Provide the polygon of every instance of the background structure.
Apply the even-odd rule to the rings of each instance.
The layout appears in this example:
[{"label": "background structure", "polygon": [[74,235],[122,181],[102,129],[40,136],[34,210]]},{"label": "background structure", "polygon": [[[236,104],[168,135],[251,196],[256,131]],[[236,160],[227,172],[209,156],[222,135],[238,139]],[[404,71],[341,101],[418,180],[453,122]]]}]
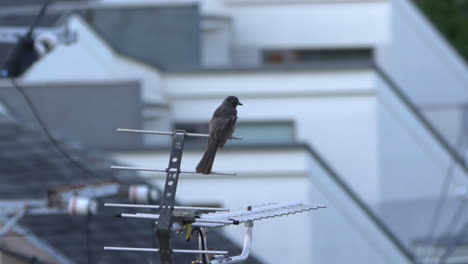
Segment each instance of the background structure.
[{"label": "background structure", "polygon": [[[328,1],[226,0],[142,1],[105,0],[88,2],[80,0],[80,11],[53,14],[42,26],[49,29],[65,27],[78,33],[78,41],[70,45],[57,47],[28,71],[19,83],[30,95],[51,130],[68,141],[78,142],[86,149],[99,149],[121,164],[162,168],[167,162],[169,142],[164,138],[116,134],[114,128],[121,127],[161,130],[185,129],[191,132],[205,133],[213,111],[227,95],[237,95],[242,102],[236,134],[245,138],[244,142],[230,142],[217,157],[214,170],[236,171],[238,176],[183,176],[180,181],[178,196],[183,204],[197,206],[219,206],[237,209],[252,204],[298,200],[308,203],[327,204],[328,208],[314,215],[300,215],[259,224],[254,229],[253,263],[381,263],[445,262],[462,264],[467,261],[464,212],[465,204],[467,166],[463,157],[466,152],[466,103],[468,99],[468,73],[464,60],[421,13],[413,2],[406,0],[338,0]],[[24,125],[38,128],[20,97],[12,91],[8,81],[0,82],[0,96],[7,116]],[[182,167],[188,170],[195,167],[206,144],[204,140],[191,140],[187,145]],[[0,33],[23,26],[28,17],[0,20]],[[242,228],[230,228],[219,236],[241,246]],[[144,173],[140,177],[157,188],[162,187],[164,175]],[[51,248],[75,263],[81,263],[54,243],[43,240]],[[113,231],[96,228],[94,232],[103,236]],[[0,59],[11,46],[6,45],[0,49]],[[6,252],[17,252],[16,246],[4,247]],[[51,257],[51,261],[61,263],[60,259]]]}]

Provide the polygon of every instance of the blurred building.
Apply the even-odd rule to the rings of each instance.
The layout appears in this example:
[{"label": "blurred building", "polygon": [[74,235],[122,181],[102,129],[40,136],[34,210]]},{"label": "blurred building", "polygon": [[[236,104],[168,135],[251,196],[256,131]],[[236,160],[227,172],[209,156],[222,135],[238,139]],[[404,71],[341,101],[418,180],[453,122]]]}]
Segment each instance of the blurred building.
[{"label": "blurred building", "polygon": [[[116,135],[113,129],[120,127],[161,130],[184,129],[193,132],[205,132],[213,111],[227,95],[237,95],[244,105],[239,111],[239,121],[236,134],[245,138],[240,142],[231,142],[216,158],[215,171],[237,171],[238,176],[187,176],[180,181],[178,196],[183,203],[193,205],[219,205],[235,209],[249,205],[294,200],[328,205],[328,209],[308,216],[301,215],[259,224],[254,227],[254,253],[266,263],[340,263],[351,260],[362,263],[408,263],[413,261],[421,242],[426,240],[430,222],[449,168],[454,168],[447,199],[451,208],[458,204],[457,189],[465,186],[466,166],[457,151],[463,141],[465,105],[467,99],[468,75],[463,61],[410,2],[405,0],[344,0],[324,1],[302,0],[291,2],[272,0],[140,1],[107,0],[80,6],[81,12],[65,15],[49,26],[65,27],[78,33],[78,42],[65,46],[59,46],[34,66],[22,79],[53,130],[89,145],[107,150],[118,160],[128,164],[159,168],[166,167],[169,141],[154,136]],[[186,143],[183,167],[193,169],[201,156],[205,141],[191,140]],[[228,236],[241,243],[242,229],[227,229]],[[163,185],[163,175],[143,174],[157,186]],[[6,93],[0,95],[14,107],[15,103]],[[31,120],[30,116],[19,114],[25,120]],[[433,236],[444,236],[442,229]],[[447,224],[450,219],[442,219],[440,224]]]}]

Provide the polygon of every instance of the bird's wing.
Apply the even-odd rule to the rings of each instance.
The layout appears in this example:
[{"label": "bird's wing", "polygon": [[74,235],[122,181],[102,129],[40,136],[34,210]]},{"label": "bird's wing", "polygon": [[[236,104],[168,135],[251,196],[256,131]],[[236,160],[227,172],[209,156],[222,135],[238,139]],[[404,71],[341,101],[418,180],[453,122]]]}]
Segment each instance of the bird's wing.
[{"label": "bird's wing", "polygon": [[210,123],[210,128],[209,135],[210,133],[209,142],[213,143],[216,142],[219,147],[222,148],[228,139],[232,136],[235,126],[237,118],[235,116],[231,116],[229,117],[213,117],[213,118]]}]

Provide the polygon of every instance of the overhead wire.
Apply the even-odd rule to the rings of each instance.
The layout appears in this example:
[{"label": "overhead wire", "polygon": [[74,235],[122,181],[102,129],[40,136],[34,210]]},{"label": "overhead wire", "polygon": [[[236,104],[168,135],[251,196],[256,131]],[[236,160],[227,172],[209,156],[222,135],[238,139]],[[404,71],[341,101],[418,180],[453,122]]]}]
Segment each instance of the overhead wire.
[{"label": "overhead wire", "polygon": [[[453,240],[449,242],[447,246],[442,250],[443,254],[442,255],[439,259],[438,264],[442,264],[445,263],[448,258],[451,254],[454,249],[458,244],[459,240],[463,237],[463,233],[464,235],[468,227],[468,223],[463,227],[462,227],[460,235]],[[451,229],[456,227],[461,220],[463,216],[464,210],[466,206],[466,201],[464,200],[462,201],[461,201],[458,207],[455,212],[455,213],[446,229],[445,236],[447,239],[451,239],[450,237]]]},{"label": "overhead wire", "polygon": [[[449,166],[446,172],[442,186],[440,192],[439,198],[434,209],[431,220],[429,225],[428,234],[426,237],[427,241],[432,242],[442,215],[441,211],[442,211],[446,202],[450,185],[454,177],[455,173],[456,162],[452,161]],[[457,140],[455,144],[457,151],[463,150],[466,144],[466,134],[467,126],[466,121],[460,126],[460,128]],[[437,254],[435,250],[430,250],[427,254],[423,254],[419,259],[430,258]],[[453,222],[457,217],[458,214],[456,210],[454,216],[451,221]],[[464,161],[466,158],[466,152],[463,152],[461,155]],[[446,231],[450,232],[450,225]],[[464,200],[460,203],[464,206]]]},{"label": "overhead wire", "polygon": [[71,157],[71,155],[59,145],[57,141],[52,135],[45,122],[40,115],[38,109],[32,101],[27,92],[19,85],[17,83],[15,79],[10,78],[9,80],[14,88],[19,92],[39,125],[39,126],[47,138],[52,147],[56,150],[58,154],[59,154],[67,160],[74,166],[84,172],[95,177],[100,178],[98,177],[102,177],[96,173],[85,166]]},{"label": "overhead wire", "polygon": [[[28,94],[16,81],[14,78],[8,78],[13,88],[17,90],[24,100],[30,111],[37,122],[40,128],[48,140],[51,146],[55,149],[56,153],[63,157],[73,166],[86,173],[87,174],[96,178],[101,178],[102,176],[87,167],[72,157],[65,149],[61,147],[58,141],[53,137],[51,132],[45,122],[40,115],[37,108]],[[21,237],[30,236],[43,237],[48,236],[63,235],[64,232],[75,231],[77,226],[73,226],[68,228],[45,234],[39,234],[31,232],[24,234],[7,234],[1,237]],[[31,37],[34,30],[47,10],[48,5],[53,1],[51,0],[46,0],[42,6],[38,14],[34,19],[34,20],[25,36],[26,37]],[[86,229],[85,227],[87,257],[88,263],[91,263],[90,238],[90,218],[88,215],[86,222]],[[9,77],[7,71],[2,71],[2,74],[7,75],[3,77]]]}]

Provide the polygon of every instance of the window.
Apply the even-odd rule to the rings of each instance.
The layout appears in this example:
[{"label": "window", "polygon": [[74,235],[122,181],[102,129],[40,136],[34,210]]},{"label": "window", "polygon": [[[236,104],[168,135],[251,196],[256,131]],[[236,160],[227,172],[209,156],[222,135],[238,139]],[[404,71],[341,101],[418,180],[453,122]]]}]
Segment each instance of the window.
[{"label": "window", "polygon": [[[228,144],[256,145],[273,144],[289,144],[294,143],[295,139],[293,122],[283,121],[285,122],[238,122],[234,136],[243,137],[243,140],[231,140]],[[194,133],[208,133],[208,124],[194,123],[179,123],[174,126],[178,129],[182,129]],[[195,137],[187,137],[185,142],[185,144],[190,145],[206,144],[206,139]]]},{"label": "window", "polygon": [[264,64],[269,65],[298,64],[307,64],[321,62],[332,62],[355,61],[372,61],[373,57],[373,52],[371,48],[344,48],[342,49],[307,49],[285,50],[265,50],[263,53],[263,60]]}]

